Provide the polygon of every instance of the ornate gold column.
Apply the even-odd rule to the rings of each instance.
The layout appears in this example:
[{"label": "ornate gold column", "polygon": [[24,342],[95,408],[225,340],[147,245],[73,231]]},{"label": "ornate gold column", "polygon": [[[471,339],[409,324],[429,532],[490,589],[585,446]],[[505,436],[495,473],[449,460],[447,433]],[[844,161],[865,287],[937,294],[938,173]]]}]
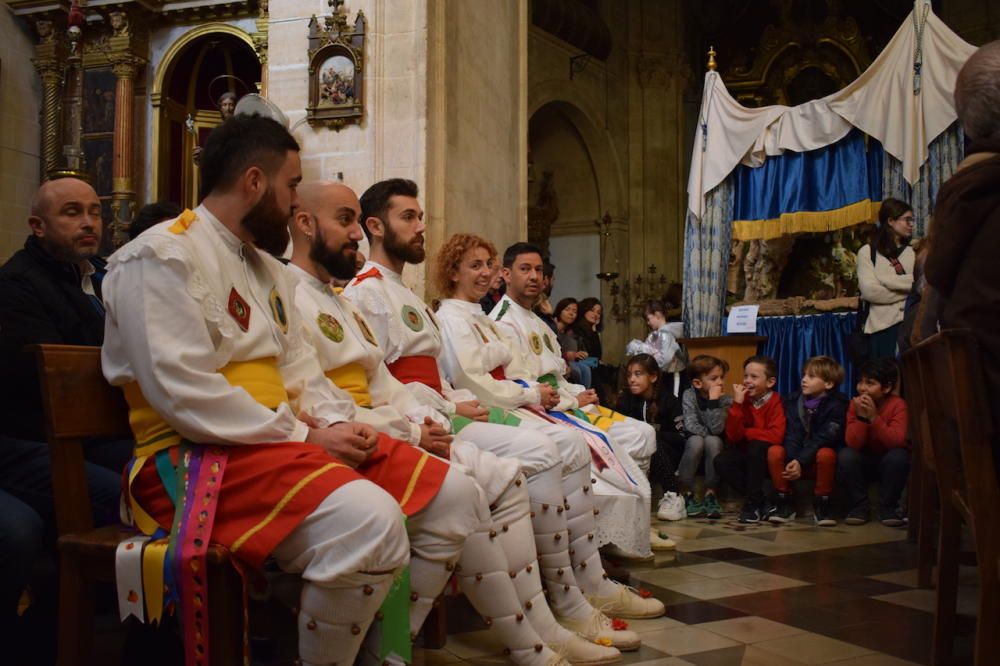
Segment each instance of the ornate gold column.
[{"label": "ornate gold column", "polygon": [[133,154],[134,82],[141,61],[130,54],[113,59],[112,69],[116,76],[115,114],[114,128],[112,172],[112,197],[111,204],[113,241],[116,247],[125,243],[128,239],[128,230],[135,209],[135,195],[132,176]]},{"label": "ornate gold column", "polygon": [[58,42],[56,41],[52,22],[48,20],[38,20],[35,25],[40,40],[35,49],[36,55],[33,62],[42,82],[42,96],[40,114],[41,147],[40,178],[43,182],[48,179],[49,173],[59,167],[61,136],[59,118],[61,110],[61,93],[64,65],[62,61]]},{"label": "ornate gold column", "polygon": [[259,87],[259,93],[266,98],[267,94],[268,72],[268,47],[269,13],[268,0],[260,0],[259,5],[259,15],[256,21],[256,25],[257,31],[251,35],[256,53],[261,64],[261,81]]}]

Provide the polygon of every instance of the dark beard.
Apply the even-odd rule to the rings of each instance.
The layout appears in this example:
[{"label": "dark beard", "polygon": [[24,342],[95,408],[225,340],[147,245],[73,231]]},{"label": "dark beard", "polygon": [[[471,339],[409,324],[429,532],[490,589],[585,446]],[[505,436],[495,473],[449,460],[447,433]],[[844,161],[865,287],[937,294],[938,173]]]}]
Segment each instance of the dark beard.
[{"label": "dark beard", "polygon": [[[342,280],[351,280],[356,274],[356,267],[355,262],[358,246],[357,242],[347,241],[338,250],[331,250],[327,248],[325,238],[321,231],[317,228],[309,250],[309,257],[312,262],[321,266],[335,279]],[[348,249],[354,250],[349,254],[344,251]]]},{"label": "dark beard", "polygon": [[384,223],[385,233],[383,241],[383,248],[388,255],[396,259],[402,259],[405,263],[414,264],[419,264],[423,262],[426,254],[423,245],[417,245],[405,243],[401,241],[396,233],[392,229],[388,222]]},{"label": "dark beard", "polygon": [[287,225],[291,215],[283,211],[278,207],[274,190],[269,188],[262,198],[244,217],[242,221],[243,226],[252,234],[255,246],[275,256],[281,256],[287,248],[290,238]]}]

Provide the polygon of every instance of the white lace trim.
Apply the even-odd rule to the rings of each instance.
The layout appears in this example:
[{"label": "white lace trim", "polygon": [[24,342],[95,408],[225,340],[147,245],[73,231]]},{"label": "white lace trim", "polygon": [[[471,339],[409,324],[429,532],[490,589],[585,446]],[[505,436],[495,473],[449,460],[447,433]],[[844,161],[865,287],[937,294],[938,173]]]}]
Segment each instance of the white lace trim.
[{"label": "white lace trim", "polygon": [[117,265],[144,258],[155,258],[165,261],[176,261],[182,264],[186,270],[185,283],[188,294],[199,304],[205,319],[216,327],[223,339],[232,340],[237,336],[237,328],[226,308],[222,306],[202,277],[190,252],[179,243],[172,239],[160,236],[154,232],[147,232],[148,236],[133,240],[112,255],[108,263],[108,271],[112,270]]}]

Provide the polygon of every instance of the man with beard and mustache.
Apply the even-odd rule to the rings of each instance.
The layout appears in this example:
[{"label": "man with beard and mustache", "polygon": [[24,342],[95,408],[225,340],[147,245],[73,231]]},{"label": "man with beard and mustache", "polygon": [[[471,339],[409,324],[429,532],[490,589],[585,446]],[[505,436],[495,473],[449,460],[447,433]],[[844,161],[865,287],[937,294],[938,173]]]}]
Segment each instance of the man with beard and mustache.
[{"label": "man with beard and mustache", "polygon": [[[465,430],[453,438],[450,418],[417,400],[385,367],[383,353],[361,311],[329,286],[332,279],[354,277],[357,244],[363,236],[358,220],[360,205],[354,192],[340,183],[311,183],[300,188],[301,207],[292,224],[293,256],[288,269],[297,279],[296,304],[319,355],[320,365],[337,390],[346,392],[358,404],[357,419],[390,436],[435,453],[471,475],[484,491],[484,511],[488,517],[476,534],[469,536],[455,572],[468,599],[480,614],[492,620],[490,627],[518,665],[557,663],[553,650],[563,654],[570,663],[593,664],[610,663],[621,659],[617,650],[591,643],[560,626],[550,612],[541,586],[530,517],[529,494],[534,481],[521,473],[531,475],[537,467],[555,468],[558,486],[558,453],[548,439],[531,433],[520,442],[527,463],[479,450],[464,438]],[[416,556],[411,558],[411,580],[415,598],[411,609],[412,629],[415,633],[450,574]],[[547,512],[556,516],[555,504],[563,499],[560,492]],[[549,647],[536,652],[534,645]]]},{"label": "man with beard and mustache", "polygon": [[[589,467],[591,456],[583,437],[569,428],[547,422],[537,425],[506,416],[503,411],[483,408],[471,390],[453,388],[437,360],[442,356],[443,344],[440,322],[422,300],[402,283],[400,275],[405,263],[417,264],[424,260],[423,235],[425,228],[416,185],[411,181],[395,178],[372,185],[361,198],[362,224],[370,243],[370,259],[344,293],[365,315],[383,352],[390,371],[422,405],[433,408],[463,428],[459,434],[479,448],[506,457],[518,459],[528,475],[537,532],[559,532],[551,523],[539,526],[549,500],[540,498],[538,480],[553,468],[558,479]],[[628,615],[632,617],[663,614],[663,604],[624,593],[611,604],[589,605],[580,586],[563,581],[549,599],[564,625],[595,641],[606,637],[623,650],[638,647],[638,637],[632,632],[616,632],[598,608],[613,616]],[[584,500],[568,502],[565,498],[588,492],[577,475],[569,487],[558,482],[557,500],[570,507],[564,522],[588,505]],[[547,567],[545,561],[565,557],[567,548],[550,549],[551,540],[547,543],[536,542],[547,584],[571,563]],[[541,435],[555,460],[548,467],[532,463],[538,445],[531,442]],[[589,570],[603,580],[603,569],[592,560]],[[588,562],[572,563],[587,568]],[[641,613],[635,613],[636,607],[644,607]]]},{"label": "man with beard and mustache", "polygon": [[[239,115],[215,128],[203,151],[203,204],[145,232],[111,257],[104,293],[108,316],[102,366],[108,381],[124,390],[137,443],[126,489],[131,521],[145,534],[170,533],[171,543],[179,543],[178,609],[189,660],[210,643],[193,607],[205,604],[198,571],[210,537],[248,566],[258,567],[271,554],[285,570],[301,574],[303,581],[298,617],[300,660],[304,665],[351,663],[397,572],[407,564],[410,550],[452,569],[465,540],[482,521],[476,484],[441,461],[353,421],[354,403],[334,393],[316,360],[316,352],[304,336],[294,302],[294,287],[283,266],[265,251],[283,252],[288,240],[287,223],[297,207],[296,187],[301,179],[299,145],[284,126],[267,117]],[[179,503],[183,514],[177,521],[168,483],[183,472],[192,501]],[[147,561],[142,575],[162,570],[155,562]],[[146,589],[161,589],[154,579]],[[157,549],[145,547],[144,559]]]}]

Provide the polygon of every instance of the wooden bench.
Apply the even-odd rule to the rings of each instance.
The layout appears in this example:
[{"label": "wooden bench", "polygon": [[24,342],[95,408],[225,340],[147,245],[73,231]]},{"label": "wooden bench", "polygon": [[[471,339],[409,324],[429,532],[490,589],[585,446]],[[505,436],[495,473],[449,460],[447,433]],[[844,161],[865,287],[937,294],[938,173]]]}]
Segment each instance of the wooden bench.
[{"label": "wooden bench", "polygon": [[[84,440],[94,437],[131,437],[127,406],[120,391],[107,383],[101,369],[100,348],[59,345],[38,345],[30,348],[36,355],[44,406],[57,522],[59,563],[59,604],[57,662],[59,666],[79,666],[92,663],[94,609],[92,587],[95,582],[115,583],[115,552],[120,541],[135,535],[134,531],[116,525],[94,529],[84,463]],[[243,663],[243,600],[241,580],[224,548],[211,546],[207,555],[210,598],[210,655],[212,664],[235,666]]]}]

